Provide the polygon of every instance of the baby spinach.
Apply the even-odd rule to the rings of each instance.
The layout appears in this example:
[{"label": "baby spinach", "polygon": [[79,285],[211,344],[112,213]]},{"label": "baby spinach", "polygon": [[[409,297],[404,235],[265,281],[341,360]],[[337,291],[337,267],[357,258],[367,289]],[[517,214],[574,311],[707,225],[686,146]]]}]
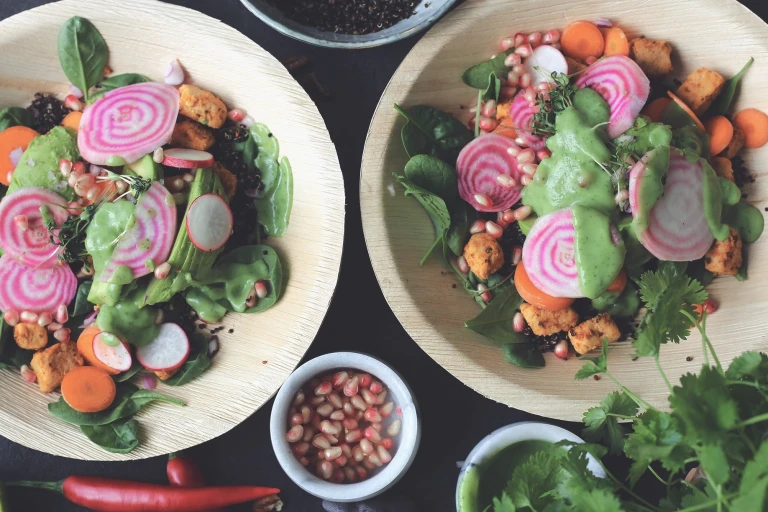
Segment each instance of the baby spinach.
[{"label": "baby spinach", "polygon": [[511,68],[506,65],[505,61],[508,55],[512,53],[514,49],[510,49],[505,52],[500,53],[489,60],[475,65],[466,70],[462,76],[463,82],[473,88],[484,91],[484,97],[487,99],[491,98],[498,99],[498,94],[500,87],[500,79],[506,77]]},{"label": "baby spinach", "polygon": [[107,92],[126,86],[142,83],[151,82],[149,78],[144,75],[136,73],[126,73],[124,74],[115,75],[105,79],[96,84],[97,89],[90,95],[90,101],[93,102]]},{"label": "baby spinach", "polygon": [[452,208],[450,212],[451,216],[451,225],[446,235],[446,239],[448,246],[455,256],[459,256],[463,254],[464,248],[470,236],[469,230],[471,226],[478,217],[477,211],[467,203],[460,200],[457,205]]},{"label": "baby spinach", "polygon": [[522,344],[508,343],[503,346],[503,354],[506,361],[516,366],[523,368],[543,368],[546,364],[542,353],[533,344],[527,343]]},{"label": "baby spinach", "polygon": [[69,313],[70,317],[80,317],[92,313],[94,310],[94,305],[89,302],[87,298],[93,283],[92,280],[82,281],[78,287],[74,303]]},{"label": "baby spinach", "polygon": [[104,425],[81,425],[80,429],[92,442],[109,452],[122,454],[129,453],[138,446],[138,422],[134,419],[123,419],[112,423]]},{"label": "baby spinach", "polygon": [[108,51],[106,43],[96,27],[89,20],[76,16],[69,19],[62,27],[58,36],[58,53],[62,68],[69,81],[83,92],[85,100],[89,100],[89,90],[100,81],[104,73],[104,69],[107,63]]},{"label": "baby spinach", "polygon": [[[290,164],[286,157],[279,158],[279,143],[266,125],[256,122],[250,129],[250,138],[256,146],[257,152],[252,162],[261,172],[261,180],[264,188],[262,196],[254,201],[258,221],[264,228],[269,236],[282,237],[287,230],[292,209],[293,197],[293,176]],[[253,152],[253,145],[246,145],[244,149]],[[244,157],[249,156],[244,151]]]},{"label": "baby spinach", "polygon": [[446,235],[451,225],[451,217],[447,205],[443,199],[429,191],[413,183],[405,176],[394,174],[395,179],[405,188],[405,197],[413,196],[424,209],[432,221],[435,229],[436,235],[435,241],[423,258],[419,264],[423,264],[432,253],[441,243],[444,244]]},{"label": "baby spinach", "polygon": [[134,360],[132,365],[130,369],[113,377],[116,383],[125,382],[129,380],[138,373],[142,371],[143,367],[141,365],[138,361]]},{"label": "baby spinach", "polygon": [[0,369],[5,368],[18,368],[25,364],[30,364],[34,351],[20,349],[13,339],[13,330],[0,315]]},{"label": "baby spinach", "polygon": [[513,330],[513,319],[523,301],[519,294],[514,286],[509,286],[495,296],[483,311],[474,318],[465,322],[465,327],[499,343],[523,344],[528,342],[523,334]]},{"label": "baby spinach", "polygon": [[7,343],[10,338],[10,332],[8,327],[1,315],[0,318],[0,369],[14,367],[10,364],[3,361],[3,354]]},{"label": "baby spinach", "polygon": [[190,354],[187,360],[173,377],[165,381],[165,384],[173,386],[180,386],[185,384],[198,377],[208,369],[211,364],[211,360],[208,354],[208,341],[203,335],[196,333],[190,337]]},{"label": "baby spinach", "polygon": [[434,156],[454,165],[461,149],[473,139],[473,133],[460,121],[451,115],[429,106],[419,105],[405,109],[396,104],[395,108],[407,121],[401,131],[402,142],[410,158],[422,154]]},{"label": "baby spinach", "polygon": [[727,80],[723,89],[720,94],[712,104],[707,113],[712,116],[725,115],[728,111],[735,97],[741,80],[746,72],[753,63],[755,58],[751,57],[745,65],[738,73],[728,80]]},{"label": "baby spinach", "polygon": [[405,177],[414,184],[436,195],[444,200],[449,209],[453,208],[458,199],[458,184],[456,171],[453,167],[439,159],[429,155],[416,155],[409,160],[404,169]]},{"label": "baby spinach", "polygon": [[32,127],[34,123],[34,117],[30,111],[21,107],[9,107],[4,109],[0,110],[0,133],[9,127],[18,126]]}]

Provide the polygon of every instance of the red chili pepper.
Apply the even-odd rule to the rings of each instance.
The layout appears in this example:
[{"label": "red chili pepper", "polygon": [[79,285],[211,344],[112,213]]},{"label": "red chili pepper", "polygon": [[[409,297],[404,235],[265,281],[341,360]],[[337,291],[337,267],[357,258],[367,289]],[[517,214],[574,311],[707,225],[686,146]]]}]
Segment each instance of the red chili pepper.
[{"label": "red chili pepper", "polygon": [[71,502],[98,512],[203,512],[212,508],[219,508],[251,501],[280,493],[279,489],[253,486],[226,486],[195,488],[176,488],[162,485],[84,476],[71,476],[59,482],[38,482],[24,481],[9,483],[8,486],[15,486],[39,488],[60,492]]},{"label": "red chili pepper", "polygon": [[[170,453],[167,465],[167,477],[170,485],[174,487],[195,488],[203,487],[205,484],[205,480],[201,470],[195,459],[186,455],[182,452],[180,453]],[[205,512],[226,512],[226,509],[210,509]]]}]

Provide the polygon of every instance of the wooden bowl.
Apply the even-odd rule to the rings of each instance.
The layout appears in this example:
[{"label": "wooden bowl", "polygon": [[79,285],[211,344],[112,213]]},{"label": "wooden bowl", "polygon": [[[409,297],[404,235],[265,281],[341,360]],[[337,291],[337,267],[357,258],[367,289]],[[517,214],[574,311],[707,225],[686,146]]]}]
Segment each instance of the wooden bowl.
[{"label": "wooden bowl", "polygon": [[[419,261],[435,239],[432,224],[415,200],[403,197],[402,188],[393,181],[392,172],[401,172],[407,160],[399,135],[404,121],[393,109],[394,102],[408,107],[424,103],[450,112],[465,122],[470,116],[466,108],[476,102],[476,93],[460,81],[464,69],[498,52],[500,39],[517,33],[561,29],[571,21],[609,16],[632,37],[640,35],[668,40],[674,48],[675,75],[680,78],[704,65],[731,77],[753,56],[757,61],[745,76],[737,108],[754,107],[768,112],[768,29],[759,18],[734,0],[650,0],[638,3],[601,0],[535,0],[511,2],[507,0],[469,0],[431,29],[404,60],[383,95],[369,131],[361,171],[361,203],[364,232],[373,266],[387,301],[406,330],[425,351],[454,376],[486,397],[542,416],[579,421],[583,413],[616,387],[608,378],[575,382],[573,376],[582,363],[576,357],[563,362],[548,353],[546,369],[524,370],[504,362],[500,346],[463,327],[463,322],[479,314],[479,308],[463,289],[437,255],[420,268]],[[749,280],[741,283],[732,278],[718,278],[709,288],[711,295],[720,305],[720,310],[709,319],[707,329],[720,357],[727,362],[745,350],[768,350],[765,312],[768,308],[768,236],[749,247]],[[650,358],[631,361],[631,343],[616,343],[609,359],[609,369],[622,383],[656,406],[666,406],[667,389]],[[672,381],[684,373],[697,371],[703,361],[700,339],[697,333],[679,345],[663,346],[660,363]],[[748,200],[762,211],[768,204],[768,147],[743,152],[745,162],[757,180],[747,188]]]},{"label": "wooden bowl", "polygon": [[94,445],[78,429],[51,416],[45,406],[59,397],[57,393],[45,395],[22,380],[17,371],[0,370],[0,434],[25,446],[57,455],[87,460],[118,460],[143,458],[185,449],[223,434],[255,412],[275,393],[308,349],[327,311],[338,278],[344,230],[344,188],[336,152],[319,112],[306,94],[277,60],[238,31],[195,11],[151,0],[65,0],[13,16],[0,24],[0,107],[29,104],[36,91],[56,92],[61,98],[68,92],[68,82],[59,65],[56,40],[60,26],[72,15],[86,16],[99,28],[110,48],[110,64],[116,73],[140,72],[162,82],[165,67],[173,58],[179,58],[191,82],[218,93],[228,105],[246,109],[259,121],[267,123],[280,142],[281,154],[289,156],[295,177],[295,198],[290,226],[285,237],[267,242],[278,251],[287,274],[285,293],[276,306],[262,314],[226,316],[220,334],[221,348],[212,366],[202,377],[182,387],[159,386],[159,390],[188,404],[183,408],[165,404],[149,406],[137,416],[141,426],[139,447],[127,455],[111,454]]}]

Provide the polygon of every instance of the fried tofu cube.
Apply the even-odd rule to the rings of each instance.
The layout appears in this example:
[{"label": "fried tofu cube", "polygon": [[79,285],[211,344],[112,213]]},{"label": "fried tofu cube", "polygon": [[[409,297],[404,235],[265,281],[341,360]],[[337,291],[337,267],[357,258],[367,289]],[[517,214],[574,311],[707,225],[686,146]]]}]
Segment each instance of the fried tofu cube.
[{"label": "fried tofu cube", "polygon": [[235,195],[237,188],[237,177],[230,171],[218,162],[215,163],[214,171],[219,178],[224,188],[228,198],[231,200]]},{"label": "fried tofu cube", "polygon": [[175,125],[172,135],[171,141],[171,145],[175,147],[206,151],[215,144],[215,138],[211,130],[200,124],[189,119],[184,119]]},{"label": "fried tofu cube", "polygon": [[671,58],[672,48],[666,41],[641,37],[633,39],[630,43],[630,57],[634,60],[647,76],[652,77],[660,77],[669,74],[673,69]]},{"label": "fried tofu cube", "polygon": [[80,355],[74,342],[60,342],[44,350],[39,351],[34,354],[30,365],[31,369],[35,372],[40,390],[46,393],[51,392],[59,387],[65,375],[71,370],[84,364],[82,356]]},{"label": "fried tofu cube", "polygon": [[164,371],[156,371],[154,372],[157,377],[162,381],[166,381],[168,380],[175,375],[178,371],[178,369],[174,369],[176,370]]},{"label": "fried tofu cube", "polygon": [[734,132],[731,141],[725,149],[721,152],[719,156],[729,159],[734,158],[743,148],[745,144],[746,138],[744,131],[734,126]]},{"label": "fried tofu cube", "polygon": [[565,57],[567,64],[568,70],[568,74],[571,75],[579,73],[588,67],[587,65],[581,62],[570,57]]},{"label": "fried tofu cube", "polygon": [[526,322],[530,327],[534,334],[538,336],[546,336],[569,330],[578,324],[579,320],[578,314],[571,308],[555,311],[550,311],[538,308],[528,303],[523,303],[520,308],[522,314]]},{"label": "fried tofu cube", "polygon": [[576,352],[582,355],[602,346],[603,340],[607,338],[610,343],[618,341],[621,335],[619,328],[609,314],[603,313],[591,319],[585,321],[569,330],[568,337]]},{"label": "fried tofu cube", "polygon": [[472,272],[479,278],[484,280],[497,271],[504,265],[504,255],[500,246],[496,239],[486,233],[476,233],[470,238],[464,249],[464,256]]},{"label": "fried tofu cube", "polygon": [[742,265],[743,261],[742,248],[743,250],[743,242],[738,232],[731,228],[727,239],[722,241],[716,240],[711,248],[706,254],[704,258],[705,264],[705,268],[716,275],[736,275]]},{"label": "fried tofu cube", "polygon": [[20,348],[28,350],[38,350],[44,348],[48,342],[48,333],[46,328],[35,323],[18,323],[14,328],[14,338],[16,343]]},{"label": "fried tofu cube", "polygon": [[727,158],[717,156],[711,159],[712,166],[715,172],[718,176],[729,180],[733,182],[735,181],[733,171],[733,167],[732,162]]},{"label": "fried tofu cube", "polygon": [[721,92],[725,84],[725,79],[718,73],[703,67],[690,74],[674,93],[687,104],[697,115],[701,115],[708,109],[712,102]]},{"label": "fried tofu cube", "polygon": [[228,111],[226,106],[223,101],[211,92],[192,85],[184,84],[179,89],[180,95],[180,114],[193,120],[203,125],[213,128],[221,128],[224,124],[226,120]]}]

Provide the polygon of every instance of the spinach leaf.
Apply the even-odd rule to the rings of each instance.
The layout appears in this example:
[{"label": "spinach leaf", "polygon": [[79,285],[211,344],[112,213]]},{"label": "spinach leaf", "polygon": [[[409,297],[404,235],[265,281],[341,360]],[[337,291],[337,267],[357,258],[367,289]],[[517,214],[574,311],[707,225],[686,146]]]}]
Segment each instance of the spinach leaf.
[{"label": "spinach leaf", "polygon": [[404,171],[406,178],[416,185],[439,197],[444,200],[449,209],[453,209],[459,198],[458,191],[457,173],[453,167],[439,159],[429,155],[416,155],[409,160],[405,167]]},{"label": "spinach leaf", "polygon": [[510,286],[497,294],[484,310],[475,318],[465,322],[465,327],[499,343],[514,344],[529,343],[523,334],[513,330],[513,318],[523,301],[519,294],[514,286]]},{"label": "spinach leaf", "polygon": [[138,446],[138,422],[134,419],[123,419],[112,423],[104,425],[81,425],[80,429],[92,442],[109,452],[122,454],[129,453]]},{"label": "spinach leaf", "polygon": [[[287,230],[292,209],[293,197],[293,176],[290,164],[286,157],[279,158],[279,143],[265,124],[255,123],[248,132],[258,152],[253,160],[254,165],[261,171],[261,180],[264,187],[263,196],[253,201],[257,214],[258,223],[262,225],[269,236],[282,237]],[[245,145],[246,150],[253,151],[254,145]],[[244,153],[244,157],[249,156]]]},{"label": "spinach leaf", "polygon": [[451,217],[447,205],[443,199],[408,180],[405,176],[394,174],[395,179],[405,188],[405,197],[413,196],[419,203],[430,217],[433,223],[436,234],[436,238],[434,243],[422,259],[420,264],[423,264],[432,253],[441,243],[445,244],[445,238],[451,225]]},{"label": "spinach leaf", "polygon": [[755,58],[751,57],[745,65],[738,73],[726,81],[725,85],[720,94],[712,104],[707,113],[712,116],[725,115],[729,109],[734,99],[741,80],[746,72],[753,63]]},{"label": "spinach leaf", "polygon": [[132,365],[130,369],[113,377],[113,379],[117,383],[125,382],[132,378],[135,375],[143,370],[143,367],[139,364],[137,360],[134,360]]},{"label": "spinach leaf", "polygon": [[80,317],[92,313],[94,310],[94,304],[90,303],[87,298],[93,283],[90,279],[87,281],[83,281],[78,287],[74,303],[70,312],[70,317]]},{"label": "spinach leaf", "polygon": [[106,43],[96,27],[87,19],[76,16],[69,19],[62,27],[58,36],[58,53],[62,68],[69,81],[83,92],[85,100],[89,100],[89,90],[101,80],[107,63],[108,51]]},{"label": "spinach leaf", "polygon": [[96,84],[97,89],[90,95],[90,102],[94,101],[103,95],[107,92],[126,86],[142,83],[151,82],[149,78],[144,75],[136,73],[127,73],[123,74],[115,75],[105,79]]},{"label": "spinach leaf", "polygon": [[503,353],[506,361],[519,367],[526,368],[541,368],[545,366],[545,361],[543,355],[535,346],[529,343],[508,343],[503,346]]},{"label": "spinach leaf", "polygon": [[23,365],[30,363],[33,355],[35,351],[20,349],[13,339],[13,330],[0,315],[0,369],[5,368],[19,368]]},{"label": "spinach leaf", "polygon": [[7,343],[11,336],[9,334],[9,327],[2,316],[0,316],[0,369],[7,368],[13,368],[13,366],[3,361],[3,354]]},{"label": "spinach leaf", "polygon": [[510,49],[497,55],[489,60],[475,65],[466,70],[462,76],[463,82],[473,88],[485,91],[486,99],[488,98],[487,94],[495,89],[496,99],[498,98],[498,91],[500,87],[500,78],[505,78],[511,68],[505,65],[505,60],[514,50]]},{"label": "spinach leaf", "polygon": [[459,201],[457,205],[451,209],[451,225],[447,233],[446,238],[448,246],[454,255],[459,256],[463,254],[465,246],[470,236],[469,229],[478,217],[477,211],[468,204],[463,201]]},{"label": "spinach leaf", "polygon": [[459,120],[447,113],[428,106],[420,105],[405,109],[396,104],[395,108],[407,121],[401,131],[402,142],[407,153],[411,157],[421,154],[434,156],[454,165],[462,148],[474,138],[473,133]]},{"label": "spinach leaf", "polygon": [[32,127],[34,123],[34,117],[30,111],[21,107],[9,107],[4,109],[0,110],[0,133],[9,127],[18,126]]},{"label": "spinach leaf", "polygon": [[200,376],[203,372],[209,368],[211,364],[211,360],[208,354],[208,342],[204,336],[196,332],[190,339],[190,355],[188,359],[175,375],[165,381],[165,384],[173,386],[181,386]]},{"label": "spinach leaf", "polygon": [[488,79],[488,85],[484,91],[482,96],[484,100],[488,100],[493,99],[494,101],[498,101],[500,94],[500,90],[502,85],[500,79],[493,73],[491,73]]}]

